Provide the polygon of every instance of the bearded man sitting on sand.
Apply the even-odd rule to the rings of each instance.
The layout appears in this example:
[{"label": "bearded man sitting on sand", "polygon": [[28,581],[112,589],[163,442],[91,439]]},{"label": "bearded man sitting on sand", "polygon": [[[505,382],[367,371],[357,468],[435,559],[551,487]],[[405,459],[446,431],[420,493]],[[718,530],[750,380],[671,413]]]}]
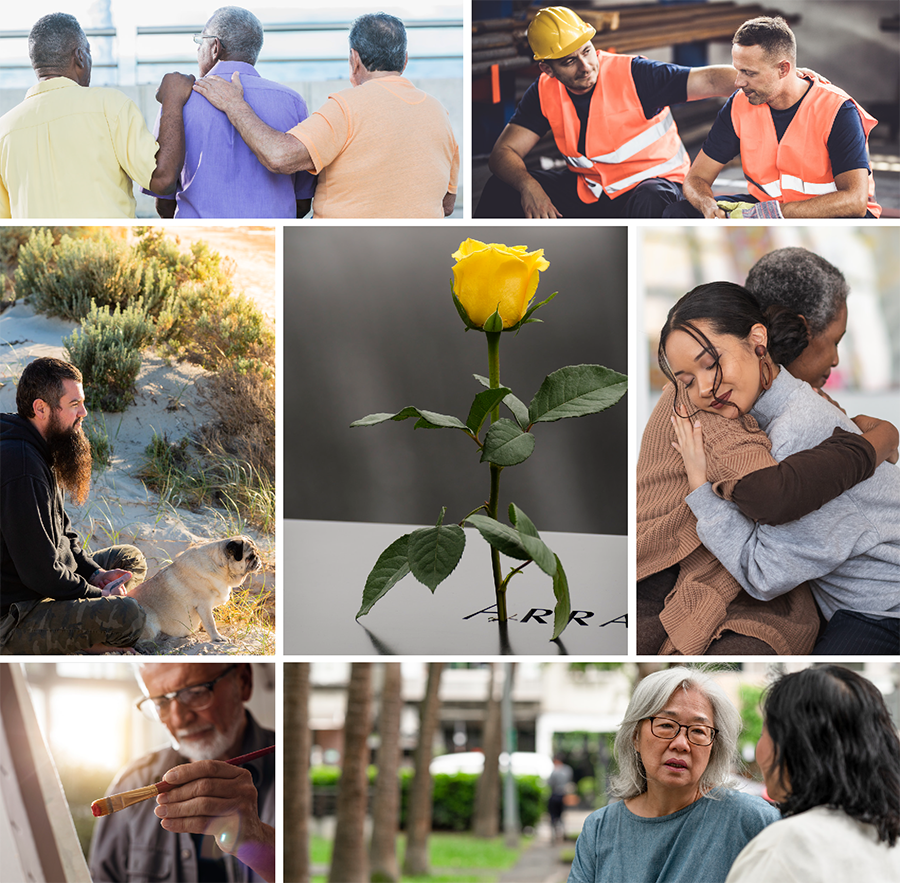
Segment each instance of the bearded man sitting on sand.
[{"label": "bearded man sitting on sand", "polygon": [[81,372],[69,362],[43,356],[26,365],[17,385],[17,414],[0,414],[0,652],[7,654],[72,654],[126,649],[137,643],[146,617],[138,602],[124,596],[125,584],[136,585],[146,577],[147,565],[143,554],[134,546],[118,545],[89,554],[83,548],[63,506],[64,490],[80,506],[87,499],[91,474],[91,448],[82,426],[86,411]]}]

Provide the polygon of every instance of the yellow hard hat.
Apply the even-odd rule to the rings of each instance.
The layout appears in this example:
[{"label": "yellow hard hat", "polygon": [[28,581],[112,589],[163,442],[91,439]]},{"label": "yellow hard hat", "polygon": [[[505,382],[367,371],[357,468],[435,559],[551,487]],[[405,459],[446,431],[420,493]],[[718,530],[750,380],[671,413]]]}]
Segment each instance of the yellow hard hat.
[{"label": "yellow hard hat", "polygon": [[576,51],[596,34],[595,28],[582,20],[577,14],[567,7],[557,6],[540,9],[528,28],[527,37],[536,61],[562,58]]}]

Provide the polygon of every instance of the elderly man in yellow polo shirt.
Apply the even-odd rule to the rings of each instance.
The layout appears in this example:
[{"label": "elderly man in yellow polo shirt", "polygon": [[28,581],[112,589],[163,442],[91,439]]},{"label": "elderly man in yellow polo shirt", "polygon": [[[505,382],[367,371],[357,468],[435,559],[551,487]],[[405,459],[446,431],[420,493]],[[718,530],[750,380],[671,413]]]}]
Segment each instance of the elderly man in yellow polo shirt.
[{"label": "elderly man in yellow polo shirt", "polygon": [[24,101],[0,118],[0,218],[135,218],[135,202],[132,182],[161,194],[174,192],[184,159],[183,105],[190,95],[194,77],[171,72],[163,78],[157,97],[163,106],[158,143],[151,135],[136,104],[115,89],[89,88],[92,65],[89,43],[76,18],[63,12],[41,17],[29,34],[29,55],[39,83],[29,90]]}]

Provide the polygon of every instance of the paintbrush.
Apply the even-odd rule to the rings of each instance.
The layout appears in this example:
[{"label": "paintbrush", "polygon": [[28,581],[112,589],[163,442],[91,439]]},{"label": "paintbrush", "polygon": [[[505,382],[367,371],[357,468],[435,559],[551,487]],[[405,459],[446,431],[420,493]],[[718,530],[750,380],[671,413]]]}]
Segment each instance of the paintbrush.
[{"label": "paintbrush", "polygon": [[[96,800],[90,805],[94,817],[102,817],[171,790],[177,786],[164,781]],[[225,761],[229,765],[239,766],[275,751],[275,744],[265,748]]]}]

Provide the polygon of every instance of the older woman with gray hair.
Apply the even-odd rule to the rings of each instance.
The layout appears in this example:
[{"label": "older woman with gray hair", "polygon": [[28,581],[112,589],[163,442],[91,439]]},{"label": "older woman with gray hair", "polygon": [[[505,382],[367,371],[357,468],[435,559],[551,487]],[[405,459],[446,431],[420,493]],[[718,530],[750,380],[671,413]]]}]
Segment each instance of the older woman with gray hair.
[{"label": "older woman with gray hair", "polygon": [[578,844],[568,883],[723,883],[736,856],[755,835],[779,818],[778,812],[761,798],[735,791],[729,784],[742,719],[721,687],[701,670],[677,667],[655,673],[643,679],[635,690],[614,743],[620,773],[614,779],[609,793],[620,799],[593,813],[585,822]]}]

